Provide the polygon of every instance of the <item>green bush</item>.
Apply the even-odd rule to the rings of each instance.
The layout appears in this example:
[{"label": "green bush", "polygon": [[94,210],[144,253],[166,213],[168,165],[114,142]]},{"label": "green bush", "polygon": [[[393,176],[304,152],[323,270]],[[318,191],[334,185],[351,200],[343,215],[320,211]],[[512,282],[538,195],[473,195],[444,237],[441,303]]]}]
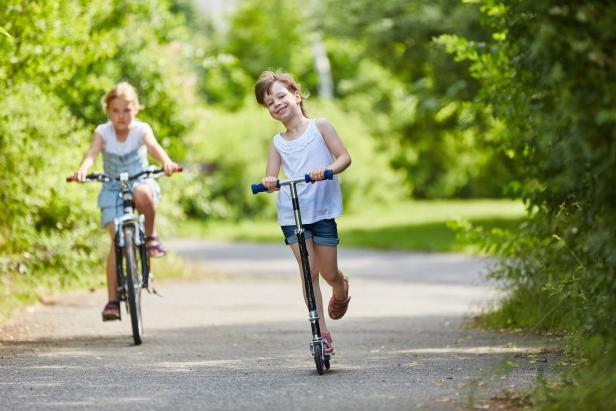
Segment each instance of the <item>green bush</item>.
[{"label": "green bush", "polygon": [[67,170],[66,166],[82,155],[80,140],[84,138],[84,131],[77,131],[79,124],[56,97],[45,95],[40,89],[30,85],[20,85],[7,90],[0,102],[0,165],[0,181],[3,189],[0,193],[0,248],[4,251],[0,268],[3,277],[11,273],[35,279],[46,274],[59,276],[58,281],[62,285],[70,282],[70,277],[78,277],[88,273],[94,264],[100,262],[97,229],[95,204],[89,199],[93,194],[92,189],[79,189],[66,183]]},{"label": "green bush", "polygon": [[[615,41],[616,3],[590,1],[555,3],[545,0],[509,2],[486,0],[481,3],[486,19],[494,29],[493,41],[486,45],[454,37],[444,37],[441,41],[460,58],[472,61],[471,72],[484,82],[483,96],[485,102],[504,123],[503,144],[516,165],[516,183],[511,186],[525,202],[529,212],[529,221],[509,236],[487,236],[487,245],[503,257],[500,269],[495,275],[507,281],[511,295],[499,310],[514,321],[533,329],[555,329],[571,333],[574,354],[588,358],[589,364],[573,372],[574,385],[549,394],[539,406],[548,409],[578,409],[581,404],[587,409],[614,409],[614,397],[597,393],[615,386],[602,381],[614,378],[616,351],[613,343],[616,326],[616,238],[613,228],[616,223],[616,187],[609,182],[616,180],[616,64],[609,53]],[[591,347],[581,342],[591,339],[597,343]]]},{"label": "green bush", "polygon": [[361,112],[382,146],[392,146],[390,165],[404,176],[407,195],[417,198],[468,198],[503,197],[505,184],[510,178],[511,161],[500,148],[499,135],[503,126],[491,118],[487,109],[475,102],[481,84],[468,73],[468,62],[453,60],[433,39],[445,33],[454,33],[479,41],[489,38],[489,31],[481,26],[479,5],[453,0],[393,0],[381,2],[366,0],[326,0],[322,26],[332,63],[337,95],[348,101],[353,110]]}]

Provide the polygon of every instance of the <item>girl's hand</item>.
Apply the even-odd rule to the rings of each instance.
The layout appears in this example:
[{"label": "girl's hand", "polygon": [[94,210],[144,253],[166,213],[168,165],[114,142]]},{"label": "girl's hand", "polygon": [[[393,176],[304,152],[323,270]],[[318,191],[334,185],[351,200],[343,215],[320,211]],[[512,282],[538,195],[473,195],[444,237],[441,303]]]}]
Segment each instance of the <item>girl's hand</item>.
[{"label": "girl's hand", "polygon": [[163,164],[163,168],[165,175],[169,176],[175,172],[179,169],[179,167],[176,163],[172,161],[168,161]]},{"label": "girl's hand", "polygon": [[268,192],[272,192],[280,190],[277,186],[278,179],[275,177],[269,176],[267,176],[262,179],[262,183],[265,188],[266,188]]},{"label": "girl's hand", "polygon": [[80,169],[76,172],[75,172],[73,176],[76,181],[80,182],[84,182],[86,178],[87,172],[87,170],[84,170]]},{"label": "girl's hand", "polygon": [[312,181],[312,183],[324,180],[325,178],[324,174],[327,169],[325,168],[316,168],[309,172],[309,174]]}]

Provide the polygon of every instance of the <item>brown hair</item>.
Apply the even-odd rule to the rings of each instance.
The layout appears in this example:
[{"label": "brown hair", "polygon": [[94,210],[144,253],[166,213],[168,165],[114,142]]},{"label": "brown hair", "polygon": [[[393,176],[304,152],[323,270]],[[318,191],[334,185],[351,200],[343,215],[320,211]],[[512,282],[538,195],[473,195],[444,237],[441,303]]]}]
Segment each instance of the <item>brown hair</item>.
[{"label": "brown hair", "polygon": [[120,82],[112,89],[106,93],[102,100],[102,104],[105,111],[107,111],[109,105],[113,99],[117,98],[121,98],[132,104],[137,112],[145,107],[140,105],[138,95],[135,88],[131,84],[127,82]]},{"label": "brown hair", "polygon": [[265,105],[264,101],[266,96],[267,95],[271,94],[271,89],[274,83],[277,81],[281,83],[293,94],[298,91],[303,99],[299,104],[303,115],[308,117],[305,109],[303,105],[303,100],[309,98],[309,93],[302,93],[300,88],[291,75],[285,72],[279,70],[275,72],[271,71],[263,71],[255,85],[255,95],[257,102],[261,105]]}]

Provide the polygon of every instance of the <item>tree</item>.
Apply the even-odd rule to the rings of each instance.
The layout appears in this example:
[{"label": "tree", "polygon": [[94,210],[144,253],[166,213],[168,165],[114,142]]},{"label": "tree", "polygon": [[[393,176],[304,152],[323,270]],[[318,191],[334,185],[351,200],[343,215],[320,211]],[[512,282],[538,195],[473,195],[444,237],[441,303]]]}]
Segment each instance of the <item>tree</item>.
[{"label": "tree", "polygon": [[[480,41],[488,39],[488,31],[480,25],[480,12],[476,5],[463,4],[456,0],[425,1],[388,0],[379,2],[364,0],[325,0],[327,12],[323,20],[325,36],[344,39],[353,46],[342,43],[339,48],[330,46],[338,96],[347,97],[355,94],[372,99],[370,109],[375,117],[384,112],[386,120],[375,124],[376,134],[382,136],[384,145],[395,145],[396,150],[392,158],[392,165],[407,175],[409,192],[418,197],[483,196],[500,196],[509,177],[509,160],[500,149],[498,135],[500,125],[492,120],[483,106],[475,103],[480,84],[468,73],[468,63],[455,61],[432,39],[444,33],[455,33]],[[366,61],[374,62],[385,70],[367,68]]]},{"label": "tree", "polygon": [[494,275],[507,281],[509,296],[498,311],[516,325],[534,329],[565,330],[572,336],[571,348],[584,357],[588,367],[581,367],[575,381],[559,393],[550,393],[545,406],[554,409],[575,409],[586,403],[597,409],[614,408],[614,373],[616,361],[616,238],[613,228],[616,224],[616,188],[611,182],[616,179],[616,64],[612,51],[615,40],[616,5],[609,2],[584,1],[555,3],[545,0],[507,2],[499,0],[483,0],[482,7],[485,18],[495,32],[488,47],[460,37],[444,37],[441,41],[460,58],[472,61],[471,73],[483,83],[483,100],[506,125],[503,136],[504,144],[514,160],[517,192],[527,205],[530,219],[516,233],[494,233],[487,237],[487,246],[501,255],[502,263]]}]

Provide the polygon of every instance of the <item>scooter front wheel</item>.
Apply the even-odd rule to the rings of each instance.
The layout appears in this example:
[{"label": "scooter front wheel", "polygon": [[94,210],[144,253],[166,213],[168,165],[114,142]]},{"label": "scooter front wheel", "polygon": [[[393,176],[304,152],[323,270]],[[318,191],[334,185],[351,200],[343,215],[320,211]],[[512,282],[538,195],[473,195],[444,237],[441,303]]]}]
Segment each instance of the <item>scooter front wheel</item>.
[{"label": "scooter front wheel", "polygon": [[319,375],[323,375],[324,371],[324,364],[323,347],[322,342],[316,342],[314,343],[313,344],[313,352],[315,363],[316,368]]},{"label": "scooter front wheel", "polygon": [[315,356],[315,363],[317,371],[319,375],[323,375],[324,371],[324,361],[321,357]]}]

